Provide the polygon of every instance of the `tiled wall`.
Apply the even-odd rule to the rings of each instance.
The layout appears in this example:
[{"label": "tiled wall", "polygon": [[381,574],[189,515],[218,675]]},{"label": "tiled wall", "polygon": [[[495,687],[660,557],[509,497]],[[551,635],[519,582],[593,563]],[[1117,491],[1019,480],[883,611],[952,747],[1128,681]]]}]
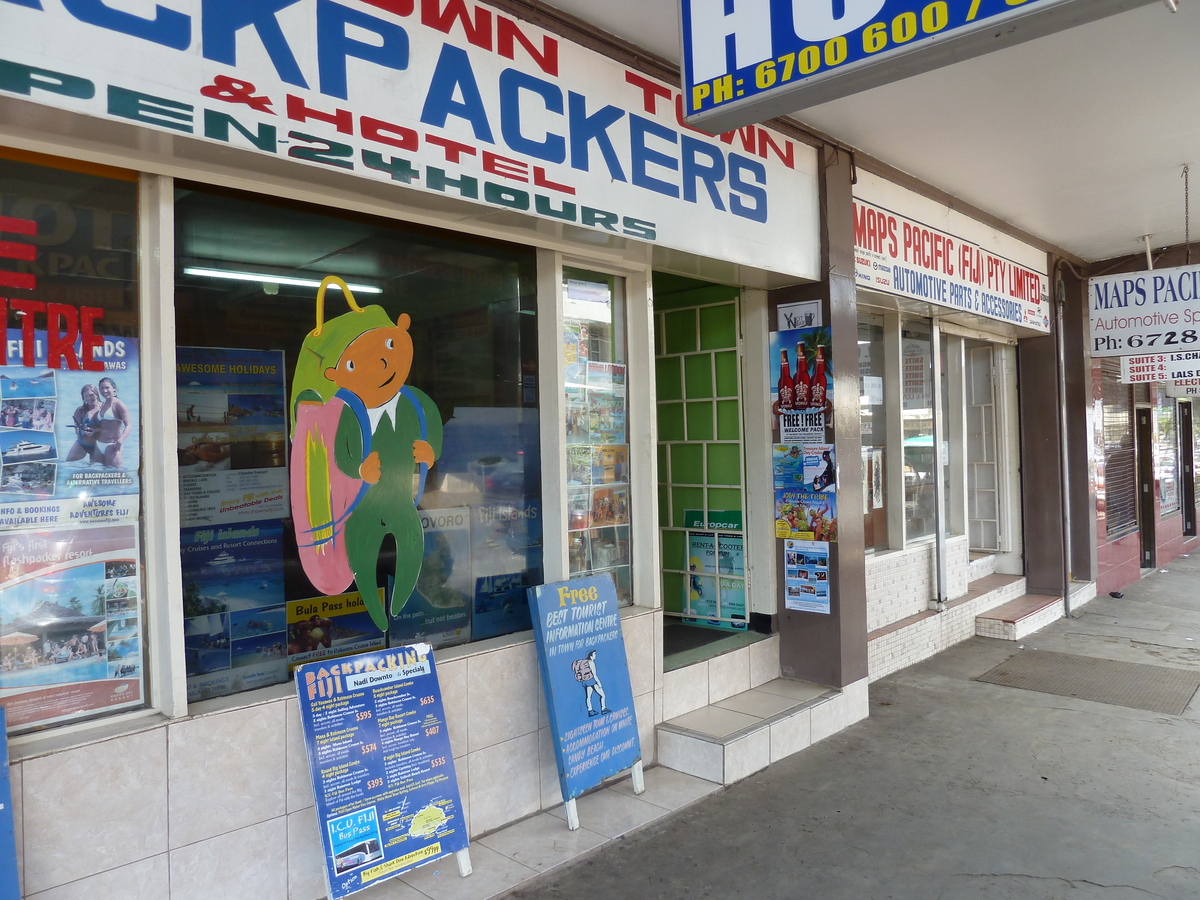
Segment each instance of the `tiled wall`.
[{"label": "tiled wall", "polygon": [[[873,631],[925,611],[936,592],[935,543],[930,541],[902,550],[875,554],[866,560],[866,587],[868,611],[867,631]],[[947,555],[948,598],[953,599],[965,594],[968,588],[969,554],[968,540],[965,536],[951,537],[946,541]]]},{"label": "tiled wall", "polygon": [[763,640],[711,659],[665,673],[663,677],[663,708],[662,720],[668,720],[759,686],[779,677],[779,635],[775,634]]},{"label": "tiled wall", "polygon": [[[12,763],[11,768],[19,861],[27,900],[166,900],[314,900],[325,896],[319,839],[296,699],[287,695],[246,707],[207,714]],[[468,647],[438,653],[438,667],[457,772],[470,834],[477,836],[562,801],[532,640],[515,638],[483,652]],[[656,610],[625,609],[622,623],[645,763],[653,763],[655,724],[662,719],[662,617]],[[741,672],[721,676],[732,683]],[[747,655],[745,680],[752,669]]]}]

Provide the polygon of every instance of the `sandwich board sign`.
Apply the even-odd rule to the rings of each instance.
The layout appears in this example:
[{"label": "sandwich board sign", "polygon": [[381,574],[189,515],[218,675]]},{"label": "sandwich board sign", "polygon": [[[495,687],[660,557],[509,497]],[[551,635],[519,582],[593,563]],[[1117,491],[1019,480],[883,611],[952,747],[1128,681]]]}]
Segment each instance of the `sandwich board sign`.
[{"label": "sandwich board sign", "polygon": [[561,787],[571,831],[579,827],[574,799],[614,775],[632,767],[635,793],[644,791],[640,743],[616,592],[611,575],[599,575],[528,588],[528,594]]},{"label": "sandwich board sign", "polygon": [[303,731],[312,777],[330,899],[337,900],[451,853],[457,854],[460,875],[469,875],[468,837],[431,645],[415,644],[300,665],[295,672]]}]

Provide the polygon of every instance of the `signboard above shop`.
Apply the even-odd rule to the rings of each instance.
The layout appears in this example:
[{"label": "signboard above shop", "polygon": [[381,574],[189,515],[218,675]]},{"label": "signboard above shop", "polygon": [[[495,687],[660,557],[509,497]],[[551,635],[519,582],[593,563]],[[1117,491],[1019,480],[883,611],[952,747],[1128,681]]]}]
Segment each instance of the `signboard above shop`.
[{"label": "signboard above shop", "polygon": [[[1088,290],[1092,358],[1154,354],[1177,354],[1200,350],[1200,264],[1181,267],[1115,274],[1089,279]],[[1191,369],[1190,363],[1181,368]]]},{"label": "signboard above shop", "polygon": [[683,86],[687,121],[719,133],[776,117],[1138,7],[1154,0],[852,0],[680,0],[683,47]]}]

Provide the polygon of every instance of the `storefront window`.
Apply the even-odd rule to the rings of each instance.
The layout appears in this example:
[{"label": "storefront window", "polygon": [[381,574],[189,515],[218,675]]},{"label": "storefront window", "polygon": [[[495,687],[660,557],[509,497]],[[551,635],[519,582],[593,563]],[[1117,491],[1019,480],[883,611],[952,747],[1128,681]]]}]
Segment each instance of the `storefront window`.
[{"label": "storefront window", "polygon": [[137,275],[137,186],[135,176],[119,172],[67,171],[0,157],[0,294],[8,325],[3,373],[0,378],[0,558],[0,696],[10,730],[21,731],[145,704],[140,530],[140,419]]},{"label": "storefront window", "polygon": [[1163,403],[1157,407],[1157,427],[1155,461],[1155,477],[1158,487],[1161,515],[1180,511],[1179,461],[1177,415],[1176,402],[1166,397]]},{"label": "storefront window", "polygon": [[864,486],[865,548],[882,550],[888,548],[887,521],[886,465],[887,411],[884,395],[884,332],[881,316],[860,316],[858,327],[858,354],[860,381],[860,425],[862,444]]},{"label": "storefront window", "polygon": [[902,407],[906,537],[909,541],[934,534],[936,527],[935,466],[931,337],[927,324],[907,321],[902,330]]},{"label": "storefront window", "polygon": [[380,220],[339,216],[299,205],[273,205],[244,196],[183,187],[177,193],[177,386],[186,650],[190,699],[200,699],[285,680],[296,663],[416,640],[443,646],[529,629],[525,587],[543,580],[533,253],[515,248],[408,229]]},{"label": "storefront window", "polygon": [[1133,406],[1130,386],[1121,383],[1119,360],[1101,360],[1102,402],[1102,434],[1104,462],[1102,473],[1097,482],[1098,505],[1104,514],[1106,537],[1111,540],[1137,529],[1137,495],[1135,464]]},{"label": "storefront window", "polygon": [[563,271],[563,293],[566,424],[568,465],[568,557],[570,575],[612,574],[621,605],[632,604],[631,573],[628,420],[626,381],[623,280],[611,275],[571,268]]}]

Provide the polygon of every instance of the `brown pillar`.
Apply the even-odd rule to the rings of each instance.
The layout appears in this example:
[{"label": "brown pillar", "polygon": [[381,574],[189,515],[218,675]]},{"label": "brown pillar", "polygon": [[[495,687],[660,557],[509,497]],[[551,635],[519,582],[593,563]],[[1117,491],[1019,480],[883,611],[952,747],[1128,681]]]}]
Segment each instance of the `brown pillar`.
[{"label": "brown pillar", "polygon": [[861,514],[863,479],[861,457],[856,298],[854,268],[852,184],[853,162],[849,154],[829,146],[821,150],[821,216],[822,270],[828,274],[822,283],[772,291],[769,296],[771,320],[779,303],[818,299],[823,301],[824,316],[831,333],[834,376],[834,403],[833,440],[838,473],[838,540],[830,546],[830,615],[787,610],[784,603],[783,574],[783,541],[777,541],[779,581],[777,585],[781,670],[784,676],[842,688],[867,676],[865,563],[863,518]]}]

